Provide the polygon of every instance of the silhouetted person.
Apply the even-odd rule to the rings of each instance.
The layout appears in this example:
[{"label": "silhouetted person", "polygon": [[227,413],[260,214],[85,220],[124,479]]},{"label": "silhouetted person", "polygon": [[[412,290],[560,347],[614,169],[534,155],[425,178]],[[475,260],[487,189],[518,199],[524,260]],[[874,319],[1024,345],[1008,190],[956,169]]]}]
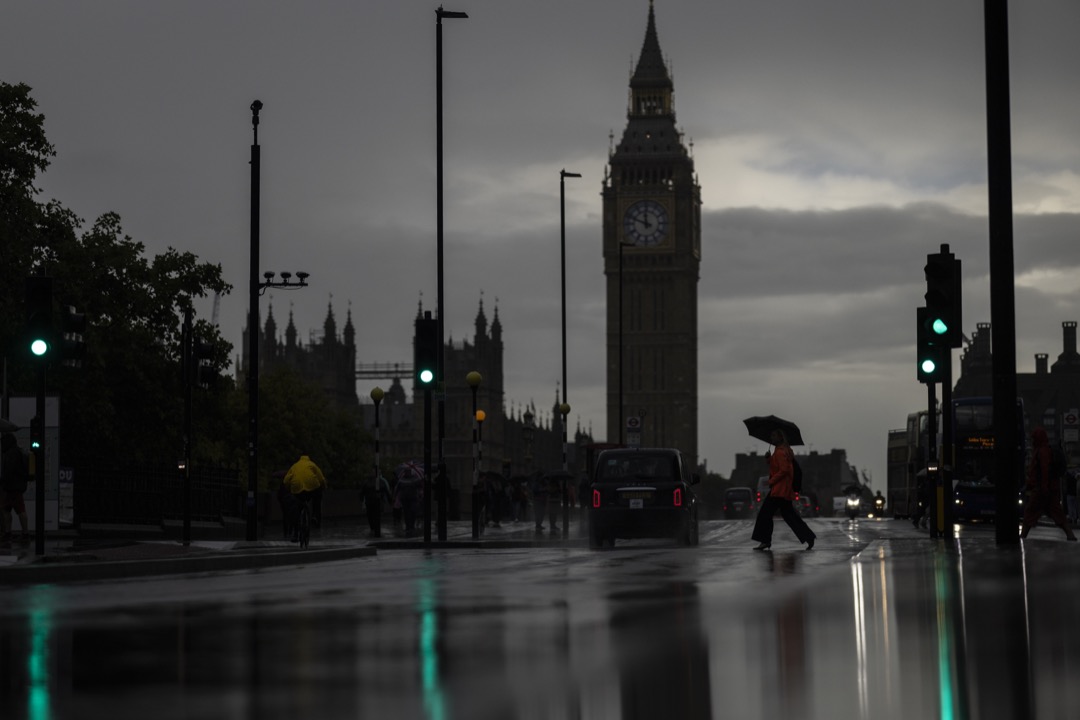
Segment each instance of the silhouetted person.
[{"label": "silhouetted person", "polygon": [[13,522],[10,516],[11,512],[15,513],[20,522],[23,540],[28,538],[28,520],[23,495],[28,485],[29,473],[26,459],[13,434],[5,431],[0,438],[0,518],[2,522],[3,539],[7,540],[12,537]]},{"label": "silhouetted person", "polygon": [[771,436],[771,442],[776,446],[769,459],[769,491],[760,508],[752,535],[752,539],[760,543],[754,550],[765,550],[770,549],[773,529],[773,516],[778,511],[802,544],[806,542],[808,551],[813,548],[816,536],[795,510],[793,504],[796,495],[793,487],[794,469],[794,455],[782,431],[774,430]]},{"label": "silhouetted person", "polygon": [[1069,541],[1076,541],[1076,537],[1069,526],[1060,502],[1061,492],[1061,478],[1052,461],[1053,453],[1049,445],[1046,430],[1041,426],[1036,426],[1032,432],[1033,451],[1027,474],[1026,487],[1027,488],[1021,538],[1026,538],[1030,530],[1044,513],[1048,515],[1057,525],[1063,529]]}]

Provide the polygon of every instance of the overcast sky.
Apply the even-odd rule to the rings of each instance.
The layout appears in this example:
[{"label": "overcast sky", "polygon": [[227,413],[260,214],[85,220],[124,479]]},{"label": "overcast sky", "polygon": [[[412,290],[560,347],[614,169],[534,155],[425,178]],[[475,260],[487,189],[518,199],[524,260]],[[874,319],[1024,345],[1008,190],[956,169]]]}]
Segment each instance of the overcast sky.
[{"label": "overcast sky", "polygon": [[[799,422],[810,450],[846,449],[850,461],[884,489],[887,433],[927,401],[914,369],[914,307],[923,304],[925,256],[947,242],[963,263],[965,333],[989,320],[983,1],[979,0],[721,0],[656,0],[657,34],[674,78],[677,120],[691,146],[702,191],[703,254],[699,287],[700,453],[713,470],[729,475],[737,452],[767,449],[747,436],[741,418],[773,412]],[[320,334],[331,298],[340,329],[351,306],[361,362],[411,362],[412,322],[421,299],[433,311],[436,299],[435,3],[395,0],[42,2],[8,2],[0,13],[0,80],[30,84],[58,155],[40,183],[43,200],[58,199],[88,223],[108,210],[120,213],[125,231],[155,254],[171,246],[221,265],[235,291],[220,300],[221,331],[239,348],[248,299],[251,101],[261,99],[261,269],[311,272],[310,288],[263,297],[283,329],[291,307],[302,339]],[[606,431],[601,186],[611,140],[625,128],[629,76],[645,35],[649,0],[465,0],[445,7],[470,14],[443,24],[446,327],[455,342],[470,337],[481,294],[489,321],[496,307],[504,327],[507,405],[552,407],[560,378],[559,169],[582,173],[566,186],[569,399],[572,419],[602,440]],[[1061,321],[1079,320],[1080,140],[1077,133],[1080,6],[1075,0],[1013,0],[1010,29],[1018,370],[1032,372],[1035,352],[1061,353]],[[374,383],[359,384],[363,400]],[[209,318],[208,298],[197,309]]]}]

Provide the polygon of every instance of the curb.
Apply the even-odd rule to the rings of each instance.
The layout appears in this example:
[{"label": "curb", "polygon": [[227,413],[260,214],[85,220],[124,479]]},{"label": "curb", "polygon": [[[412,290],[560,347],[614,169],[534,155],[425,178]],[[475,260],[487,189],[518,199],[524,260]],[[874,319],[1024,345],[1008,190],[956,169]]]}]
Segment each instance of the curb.
[{"label": "curb", "polygon": [[336,561],[376,555],[376,549],[370,546],[338,546],[303,550],[237,552],[209,553],[197,556],[152,559],[15,564],[0,569],[0,586],[44,583],[93,581],[148,576],[253,569]]}]

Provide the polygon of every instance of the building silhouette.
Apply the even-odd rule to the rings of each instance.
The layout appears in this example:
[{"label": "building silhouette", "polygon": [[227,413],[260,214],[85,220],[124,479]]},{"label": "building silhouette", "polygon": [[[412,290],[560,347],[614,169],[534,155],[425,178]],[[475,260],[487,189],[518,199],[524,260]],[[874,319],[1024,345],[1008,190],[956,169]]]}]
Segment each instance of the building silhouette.
[{"label": "building silhouette", "polygon": [[700,192],[692,159],[675,124],[674,85],[663,59],[657,35],[654,10],[650,2],[644,43],[630,82],[627,124],[619,142],[611,149],[603,183],[603,250],[607,305],[607,440],[614,443],[623,439],[628,416],[641,419],[641,445],[678,447],[695,466],[698,462],[697,289],[701,253]]},{"label": "building silhouette", "polygon": [[[300,376],[318,385],[330,401],[344,409],[355,409],[358,405],[355,376],[356,356],[355,331],[351,317],[351,308],[347,313],[345,324],[339,336],[332,304],[329,303],[321,337],[312,336],[306,345],[298,338],[291,308],[283,339],[279,334],[271,302],[265,322],[259,333],[259,371],[264,373],[279,367],[288,367],[297,371]],[[247,353],[242,353],[236,362],[242,376],[246,375],[248,364]],[[242,348],[248,348],[248,328],[245,324]]]},{"label": "building silhouette", "polygon": [[[1049,364],[1049,354],[1035,353],[1035,372],[1016,374],[1018,395],[1023,399],[1025,435],[1029,435],[1034,426],[1041,425],[1046,429],[1051,444],[1063,443],[1070,458],[1070,465],[1080,465],[1080,354],[1077,350],[1077,323],[1073,321],[1062,322],[1062,350],[1053,364]],[[960,374],[953,391],[953,398],[993,396],[993,360],[991,350],[991,327],[989,323],[979,323],[968,345],[961,355]]]},{"label": "building silhouette", "polygon": [[[481,298],[475,319],[473,337],[458,341],[448,336],[445,348],[446,378],[444,455],[451,491],[451,517],[467,507],[473,478],[473,393],[465,378],[471,371],[479,372],[483,378],[476,394],[476,408],[483,410],[481,471],[525,476],[557,470],[562,468],[562,418],[558,410],[558,389],[554,387],[552,409],[538,408],[535,402],[507,405],[504,387],[504,348],[498,307],[489,323]],[[379,407],[380,453],[384,472],[405,460],[424,460],[424,389],[413,377],[411,361],[391,364],[357,363],[358,347],[350,310],[339,334],[332,304],[328,308],[321,336],[313,334],[307,344],[299,341],[291,310],[284,334],[279,332],[272,304],[259,333],[261,372],[285,366],[322,388],[328,400],[343,408],[359,408],[362,425],[375,437],[375,408],[369,392],[378,384],[385,392]],[[582,471],[583,447],[592,442],[591,434],[580,429],[568,433],[569,468],[576,473]],[[432,396],[432,464],[437,463],[437,399]],[[237,360],[242,373],[247,373],[246,356]],[[245,327],[242,340],[247,347],[248,333]],[[416,317],[423,317],[423,306],[418,306]]]}]

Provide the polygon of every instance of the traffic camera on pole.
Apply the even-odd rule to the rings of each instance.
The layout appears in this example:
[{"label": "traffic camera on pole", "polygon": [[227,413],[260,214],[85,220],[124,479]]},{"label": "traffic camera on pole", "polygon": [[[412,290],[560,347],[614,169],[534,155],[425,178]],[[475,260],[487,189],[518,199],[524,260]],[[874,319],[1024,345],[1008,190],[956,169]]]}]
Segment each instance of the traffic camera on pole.
[{"label": "traffic camera on pole", "polygon": [[43,363],[51,362],[55,343],[55,331],[53,323],[52,277],[32,276],[27,278],[25,287],[26,333],[26,346],[33,360]]},{"label": "traffic camera on pole", "polygon": [[924,269],[927,285],[925,296],[928,319],[931,335],[935,344],[950,348],[959,348],[962,344],[961,262],[949,250],[948,244],[942,244],[940,253],[927,255],[927,263]]},{"label": "traffic camera on pole", "polygon": [[949,352],[949,348],[941,344],[940,338],[935,334],[933,317],[925,307],[918,307],[917,312],[917,377],[920,383],[933,384],[943,381],[945,368],[944,353]]},{"label": "traffic camera on pole", "polygon": [[436,319],[431,318],[431,312],[427,311],[424,318],[416,318],[415,327],[414,350],[414,373],[416,381],[426,387],[431,387],[435,381],[439,352],[438,324]]}]

